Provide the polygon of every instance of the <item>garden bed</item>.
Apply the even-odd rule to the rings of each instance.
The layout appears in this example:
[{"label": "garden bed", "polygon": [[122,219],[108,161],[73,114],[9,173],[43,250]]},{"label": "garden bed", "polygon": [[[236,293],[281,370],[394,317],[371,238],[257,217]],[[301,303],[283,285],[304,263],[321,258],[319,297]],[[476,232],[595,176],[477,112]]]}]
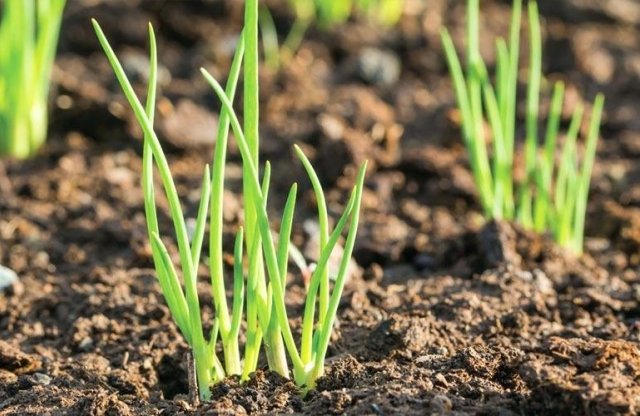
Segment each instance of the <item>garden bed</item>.
[{"label": "garden bed", "polygon": [[[145,85],[147,20],[153,22],[158,34],[161,69],[157,125],[188,214],[196,216],[201,169],[211,159],[217,101],[197,70],[201,65],[223,79],[242,20],[241,1],[69,1],[56,65],[50,139],[38,156],[25,162],[0,161],[0,263],[16,271],[21,279],[0,297],[0,414],[244,414],[298,413],[303,414],[634,414],[640,411],[640,141],[640,22],[640,6],[621,0],[616,11],[577,1],[540,1],[547,54],[543,71],[566,78],[570,103],[605,92],[607,102],[588,212],[585,255],[579,258],[554,246],[552,241],[505,223],[483,223],[457,124],[458,117],[437,31],[445,24],[456,40],[463,39],[464,1],[407,2],[407,12],[398,27],[388,32],[357,22],[329,31],[311,30],[296,57],[278,73],[266,70],[261,74],[262,150],[274,167],[270,210],[282,208],[291,178],[298,178],[302,197],[298,218],[314,219],[313,194],[290,148],[298,142],[312,158],[327,191],[330,213],[340,212],[360,162],[370,160],[360,230],[354,256],[361,268],[347,283],[325,373],[315,390],[302,398],[292,382],[262,370],[246,385],[230,380],[213,388],[213,401],[194,407],[189,403],[185,344],[169,315],[155,278],[145,224],[140,179],[142,145],[139,132],[91,29],[90,16],[99,20],[138,86]],[[239,214],[240,157],[232,143],[225,209],[229,250]],[[493,34],[505,34],[511,9],[505,2],[485,1],[481,12],[487,30],[480,47],[491,57]],[[300,276],[292,272],[287,300],[293,316],[299,316],[304,293]],[[204,277],[199,288],[206,317],[211,317],[211,293]],[[309,237],[301,220],[294,229],[295,240],[303,246]],[[291,23],[284,9],[275,7],[274,16],[282,29]],[[170,232],[165,202],[161,200],[161,229]],[[396,59],[403,65],[398,80],[390,70]],[[379,62],[384,69],[373,75],[364,69]]]}]

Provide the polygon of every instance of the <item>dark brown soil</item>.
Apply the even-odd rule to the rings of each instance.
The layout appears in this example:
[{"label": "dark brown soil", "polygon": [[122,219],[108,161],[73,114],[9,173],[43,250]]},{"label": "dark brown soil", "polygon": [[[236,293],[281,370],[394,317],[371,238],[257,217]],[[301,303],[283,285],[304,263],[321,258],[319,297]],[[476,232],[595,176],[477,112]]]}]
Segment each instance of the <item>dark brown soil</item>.
[{"label": "dark brown soil", "polygon": [[[197,70],[201,65],[223,79],[242,18],[241,1],[73,0],[68,4],[54,78],[55,89],[49,143],[32,161],[0,161],[0,263],[18,272],[19,282],[0,295],[0,415],[38,415],[275,414],[550,414],[614,415],[640,413],[640,61],[640,5],[634,2],[539,1],[545,20],[546,72],[570,85],[567,111],[580,98],[591,100],[597,90],[606,92],[607,104],[588,214],[586,252],[580,259],[555,247],[549,240],[504,223],[483,224],[457,127],[453,96],[437,34],[444,23],[460,41],[464,23],[464,1],[409,1],[401,26],[387,33],[357,21],[327,32],[312,30],[296,57],[277,74],[264,69],[262,80],[263,158],[273,162],[272,212],[278,213],[292,177],[299,179],[303,194],[295,238],[304,245],[303,220],[313,218],[312,193],[292,155],[291,144],[300,142],[316,164],[327,190],[332,211],[339,212],[359,162],[368,158],[371,164],[363,202],[364,212],[355,257],[364,272],[351,278],[344,295],[324,377],[305,398],[290,381],[262,370],[246,385],[230,380],[213,388],[213,401],[194,408],[188,401],[186,345],[175,328],[155,280],[145,227],[140,186],[141,145],[139,131],[92,33],[89,17],[98,17],[137,85],[144,86],[147,19],[156,26],[162,62],[158,125],[188,216],[196,213],[201,170],[210,157],[217,104]],[[402,63],[401,78],[390,85],[366,81],[359,70],[367,46],[392,52]],[[506,33],[510,2],[483,1],[483,50],[491,57],[493,35]],[[239,216],[238,184],[239,156],[232,148],[226,204],[229,239]],[[292,313],[301,300],[301,277],[293,274],[289,286]],[[274,12],[279,29],[284,32],[292,21],[281,7]],[[203,305],[212,304],[204,266],[200,291]],[[168,219],[164,201],[160,219]]]}]

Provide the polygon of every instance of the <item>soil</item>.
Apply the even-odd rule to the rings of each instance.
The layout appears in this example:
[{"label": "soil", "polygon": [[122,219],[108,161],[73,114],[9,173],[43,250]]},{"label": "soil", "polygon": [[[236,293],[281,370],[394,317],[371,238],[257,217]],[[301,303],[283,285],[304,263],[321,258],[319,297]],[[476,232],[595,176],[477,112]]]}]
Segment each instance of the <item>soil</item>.
[{"label": "soil", "polygon": [[[464,31],[464,1],[409,1],[399,27],[385,31],[357,20],[329,31],[311,30],[296,56],[278,72],[264,68],[261,86],[263,160],[270,159],[274,170],[270,210],[278,214],[292,178],[300,178],[301,195],[294,239],[303,246],[309,241],[302,223],[314,217],[312,192],[290,148],[299,142],[317,166],[334,215],[340,211],[353,180],[357,163],[370,161],[355,259],[360,267],[346,287],[324,374],[315,390],[303,397],[290,381],[262,369],[245,385],[231,379],[213,388],[213,401],[196,406],[189,403],[185,344],[170,317],[154,275],[144,219],[140,184],[141,144],[139,131],[93,34],[88,18],[97,17],[141,92],[145,91],[146,21],[152,21],[158,34],[161,64],[158,127],[188,216],[196,215],[201,171],[210,158],[218,104],[197,70],[202,65],[223,80],[242,20],[242,1],[73,0],[68,2],[55,69],[49,142],[36,157],[26,161],[0,160],[0,263],[19,273],[20,281],[0,295],[0,415],[267,414],[550,414],[640,414],[640,4],[633,2],[540,1],[545,39],[545,73],[569,84],[565,122],[572,106],[602,90],[608,98],[588,210],[586,253],[579,258],[556,247],[548,237],[529,233],[514,225],[483,221],[458,130],[458,116],[437,33],[444,24],[460,42]],[[510,1],[484,0],[482,50],[492,63],[494,35],[507,33]],[[228,246],[239,217],[239,154],[232,145],[225,202]],[[289,281],[288,304],[297,315],[303,291],[301,277],[293,271]],[[279,30],[285,34],[292,21],[285,8],[272,9]],[[203,306],[212,304],[204,265],[199,287]],[[382,75],[364,71],[368,59],[381,60]],[[389,70],[397,59],[402,67],[398,78]],[[168,220],[166,203],[161,199],[161,220]],[[165,236],[171,232],[168,221],[160,221]]]}]

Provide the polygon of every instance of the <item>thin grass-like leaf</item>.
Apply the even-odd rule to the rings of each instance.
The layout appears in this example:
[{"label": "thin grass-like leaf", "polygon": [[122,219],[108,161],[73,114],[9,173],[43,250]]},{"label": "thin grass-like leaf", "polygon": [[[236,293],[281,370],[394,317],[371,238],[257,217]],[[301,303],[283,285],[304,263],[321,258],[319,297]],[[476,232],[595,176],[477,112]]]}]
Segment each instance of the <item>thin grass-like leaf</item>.
[{"label": "thin grass-like leaf", "polygon": [[190,339],[196,364],[201,366],[196,370],[201,397],[208,398],[210,394],[208,387],[211,380],[210,368],[205,366],[210,359],[206,357],[207,349],[202,328],[199,302],[196,285],[196,277],[193,272],[193,263],[183,214],[173,179],[165,156],[156,135],[143,107],[136,95],[119,61],[114,53],[97,21],[93,18],[92,23],[101,44],[127,99],[133,110],[137,120],[148,138],[162,181],[169,204],[170,212],[176,234],[184,282],[185,297],[189,314]]},{"label": "thin grass-like leaf", "polygon": [[556,150],[557,140],[559,130],[564,94],[564,84],[558,81],[554,86],[550,107],[548,120],[545,135],[544,149],[537,178],[536,189],[536,197],[534,209],[534,229],[539,232],[545,231],[553,210],[551,206],[552,202],[551,194],[552,180],[554,168],[554,155]]},{"label": "thin grass-like leaf", "polygon": [[555,196],[556,212],[560,212],[564,210],[564,205],[566,197],[568,179],[572,165],[572,160],[575,156],[575,144],[582,120],[583,112],[583,106],[579,103],[575,108],[565,141],[561,155],[560,164],[556,181],[556,189]]},{"label": "thin grass-like leaf", "polygon": [[[301,355],[303,361],[308,362],[314,359],[313,354],[313,340],[314,320],[316,313],[316,303],[318,291],[332,254],[344,229],[352,214],[356,201],[357,196],[355,190],[348,202],[342,215],[325,245],[322,249],[317,266],[312,275],[306,297],[302,328]],[[325,314],[324,319],[318,319],[318,326],[322,328],[325,320],[329,317]],[[318,315],[324,312],[319,311]],[[321,321],[323,325],[319,325]]]},{"label": "thin grass-like leaf", "polygon": [[325,319],[323,327],[319,329],[320,335],[315,360],[314,373],[308,384],[308,388],[313,388],[316,378],[321,375],[332,329],[335,321],[339,302],[347,277],[347,273],[356,238],[359,221],[360,209],[367,163],[365,161],[360,169],[356,183],[355,190],[355,203],[351,217],[350,226],[344,247],[343,255],[333,290],[331,296],[327,318]]},{"label": "thin grass-like leaf", "polygon": [[275,71],[280,67],[280,48],[275,23],[269,10],[265,5],[261,5],[259,11],[259,25],[262,37],[262,42],[266,65]]},{"label": "thin grass-like leaf", "polygon": [[[322,250],[327,243],[329,234],[328,213],[326,201],[324,197],[324,192],[320,181],[309,160],[299,146],[294,145],[294,149],[306,172],[311,182],[314,192],[316,200],[318,214],[319,236],[319,250]],[[329,275],[327,269],[320,275],[319,298],[319,324],[322,324],[322,321],[326,315],[329,299]],[[319,258],[321,253],[317,253]]]},{"label": "thin grass-like leaf", "polygon": [[236,234],[234,249],[234,276],[233,299],[231,327],[229,336],[235,339],[238,339],[241,322],[244,299],[244,292],[243,257],[243,230],[241,227]]},{"label": "thin grass-like leaf", "polygon": [[504,176],[509,174],[507,162],[507,156],[505,152],[505,147],[502,122],[497,100],[491,84],[486,83],[483,88],[485,105],[493,136],[494,151],[493,160],[493,175],[495,179],[494,184],[493,200],[494,202],[492,209],[493,215],[498,218],[503,217],[504,202],[506,191],[505,187]]},{"label": "thin grass-like leaf", "polygon": [[[170,310],[179,328],[189,343],[191,336],[190,329],[188,325],[188,314],[186,301],[179,281],[175,273],[168,270],[161,256],[161,249],[151,249],[159,283]],[[153,243],[153,233],[159,235],[153,179],[153,156],[149,137],[145,133],[143,150],[142,184],[145,214],[149,239]],[[151,124],[153,124],[155,109],[157,77],[157,50],[155,36],[150,24],[148,30],[150,53],[150,67],[145,112]]]},{"label": "thin grass-like leaf", "polygon": [[196,224],[191,245],[191,253],[193,265],[193,272],[194,276],[197,276],[198,267],[200,259],[200,255],[202,248],[208,212],[211,188],[210,175],[210,170],[208,165],[205,165],[201,189],[201,196],[198,211],[196,218]]},{"label": "thin grass-like leaf", "polygon": [[575,251],[581,252],[583,244],[584,234],[584,227],[586,212],[590,181],[595,157],[597,142],[604,104],[604,95],[598,94],[594,102],[589,127],[584,157],[580,174],[577,180],[579,182],[574,189],[576,190],[576,214],[575,221],[573,225],[574,232],[572,244]]},{"label": "thin grass-like leaf", "polygon": [[282,282],[284,288],[286,285],[286,280],[288,265],[288,261],[290,250],[290,241],[293,224],[293,218],[295,210],[296,197],[297,193],[297,184],[294,183],[291,187],[287,198],[283,212],[281,225],[278,237],[278,247],[277,251],[279,268],[281,272]]},{"label": "thin grass-like leaf", "polygon": [[474,123],[474,114],[467,84],[465,80],[461,65],[451,38],[447,30],[443,29],[441,35],[443,46],[453,81],[458,105],[461,111],[463,136],[466,145],[470,152],[470,156],[469,160],[476,184],[478,185],[481,203],[486,214],[492,216],[492,181],[484,143],[478,144],[473,142],[478,140],[475,135]]}]

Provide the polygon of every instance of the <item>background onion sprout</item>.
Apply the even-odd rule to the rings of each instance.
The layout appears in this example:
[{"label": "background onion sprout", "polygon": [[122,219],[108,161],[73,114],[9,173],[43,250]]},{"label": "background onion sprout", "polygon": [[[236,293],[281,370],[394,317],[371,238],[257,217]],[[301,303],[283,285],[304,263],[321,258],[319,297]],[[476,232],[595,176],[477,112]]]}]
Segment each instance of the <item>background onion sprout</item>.
[{"label": "background onion sprout", "polygon": [[[469,156],[471,167],[485,215],[493,219],[514,219],[526,227],[540,232],[550,231],[559,244],[577,253],[582,253],[586,207],[604,100],[601,94],[597,95],[593,104],[583,154],[579,157],[577,142],[584,111],[582,104],[577,105],[562,144],[559,139],[565,85],[561,81],[554,84],[544,138],[540,139],[539,128],[539,103],[542,80],[542,43],[538,10],[535,1],[528,2],[529,56],[526,103],[524,156],[525,177],[517,183],[513,180],[516,133],[516,117],[521,16],[522,1],[514,0],[508,41],[500,37],[496,42],[496,69],[493,84],[479,50],[479,0],[467,0],[466,71],[462,67],[451,37],[445,28],[441,33],[442,41],[452,79],[462,120],[462,134]],[[485,137],[485,123],[490,127],[490,137]],[[559,152],[557,167],[555,161]]]},{"label": "background onion sprout", "polygon": [[48,116],[47,101],[49,89],[50,76],[56,49],[65,0],[5,0],[1,11],[0,28],[0,155],[25,158],[31,155],[40,148],[46,139],[48,124]]}]

